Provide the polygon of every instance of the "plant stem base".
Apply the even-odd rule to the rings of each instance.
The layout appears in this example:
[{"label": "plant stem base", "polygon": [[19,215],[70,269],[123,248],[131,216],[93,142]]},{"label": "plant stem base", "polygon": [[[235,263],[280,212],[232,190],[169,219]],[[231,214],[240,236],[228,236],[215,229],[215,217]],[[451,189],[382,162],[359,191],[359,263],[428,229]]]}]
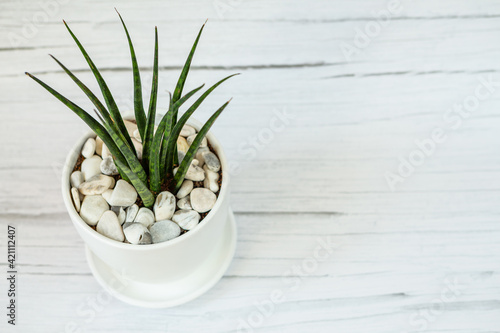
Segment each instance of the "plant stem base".
[{"label": "plant stem base", "polygon": [[237,236],[237,228],[233,212],[230,210],[224,231],[224,235],[220,237],[221,241],[219,244],[215,244],[218,248],[214,252],[211,258],[195,271],[186,277],[173,282],[165,283],[144,283],[133,280],[127,279],[124,274],[113,270],[96,256],[86,246],[86,257],[92,273],[101,286],[116,298],[126,303],[142,307],[153,308],[164,308],[171,307],[186,303],[198,297],[210,289],[219,281],[226,271],[230,264],[235,252]]}]

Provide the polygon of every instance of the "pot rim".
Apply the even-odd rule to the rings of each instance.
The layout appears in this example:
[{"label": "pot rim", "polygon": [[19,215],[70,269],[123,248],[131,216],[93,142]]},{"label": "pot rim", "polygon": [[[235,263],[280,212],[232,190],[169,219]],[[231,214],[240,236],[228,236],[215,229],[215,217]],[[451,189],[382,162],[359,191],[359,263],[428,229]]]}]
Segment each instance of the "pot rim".
[{"label": "pot rim", "polygon": [[[100,241],[105,243],[110,246],[125,250],[132,250],[143,251],[154,250],[165,247],[171,247],[191,237],[200,232],[205,228],[206,224],[210,223],[216,213],[219,209],[228,192],[229,176],[226,158],[222,147],[220,143],[210,130],[207,134],[206,137],[216,152],[221,163],[222,179],[218,197],[214,206],[197,227],[175,238],[165,242],[154,244],[141,245],[119,242],[102,235],[88,225],[80,216],[74,206],[70,191],[71,189],[70,180],[70,176],[73,171],[75,163],[71,163],[71,160],[80,155],[81,148],[87,139],[96,135],[91,129],[89,132],[80,138],[69,152],[66,158],[62,174],[62,190],[63,200],[67,210],[74,224],[82,229],[86,233]],[[194,127],[198,130],[203,126],[200,122],[195,119],[189,119],[187,124]]]}]

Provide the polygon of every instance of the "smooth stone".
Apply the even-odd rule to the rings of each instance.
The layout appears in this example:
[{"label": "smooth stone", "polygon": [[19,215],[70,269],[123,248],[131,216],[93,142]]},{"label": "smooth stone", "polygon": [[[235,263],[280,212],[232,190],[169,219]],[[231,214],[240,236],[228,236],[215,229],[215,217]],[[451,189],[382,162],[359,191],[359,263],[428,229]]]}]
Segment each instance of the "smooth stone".
[{"label": "smooth stone", "polygon": [[126,217],[126,213],[123,207],[117,206],[112,206],[111,209],[117,216],[120,224],[122,226],[125,221]]},{"label": "smooth stone", "polygon": [[190,202],[193,209],[200,213],[206,212],[212,209],[215,204],[217,197],[213,192],[208,189],[204,188],[196,188],[191,191],[190,196]]},{"label": "smooth stone", "polygon": [[125,222],[122,226],[123,230],[124,230],[130,226],[131,225],[135,224],[139,224],[141,223],[131,222]]},{"label": "smooth stone", "polygon": [[210,151],[208,147],[199,147],[195,155],[195,157],[199,162],[198,166],[202,167],[204,165],[205,161],[203,155],[203,153],[208,152]]},{"label": "smooth stone", "polygon": [[80,194],[77,188],[76,187],[72,187],[71,190],[71,194],[74,205],[77,212],[80,212],[81,204],[80,198]]},{"label": "smooth stone", "polygon": [[85,196],[81,205],[80,211],[80,215],[83,220],[89,225],[93,226],[97,224],[102,215],[105,211],[109,210],[109,206],[104,198],[100,195],[91,195],[89,196]]},{"label": "smooth stone", "polygon": [[84,195],[95,195],[102,194],[112,186],[115,180],[111,177],[99,174],[82,183],[77,189]]},{"label": "smooth stone", "polygon": [[124,180],[120,179],[117,182],[109,201],[112,206],[122,206],[127,207],[132,205],[136,202],[137,198],[137,192],[133,186]]},{"label": "smooth stone", "polygon": [[114,188],[116,184],[116,180],[112,177],[111,176],[112,182],[110,188],[110,189],[114,189]]},{"label": "smooth stone", "polygon": [[126,213],[126,217],[125,221],[128,222],[133,222],[135,219],[139,210],[139,208],[137,204],[133,204],[133,205],[127,208]]},{"label": "smooth stone", "polygon": [[211,171],[216,172],[220,171],[221,166],[220,162],[218,158],[214,153],[209,151],[202,154],[206,165]]},{"label": "smooth stone", "polygon": [[110,204],[110,201],[111,195],[113,191],[112,189],[109,189],[107,190],[101,194],[103,198],[107,201],[108,204]]},{"label": "smooth stone", "polygon": [[215,193],[219,191],[219,186],[218,182],[219,178],[219,174],[217,172],[211,171],[206,164],[203,168],[205,172],[206,177],[204,181],[204,187],[210,190]]},{"label": "smooth stone", "polygon": [[140,135],[140,133],[138,129],[137,129],[135,130],[134,130],[133,134],[133,138],[134,138],[140,143],[142,143],[142,139]]},{"label": "smooth stone", "polygon": [[78,188],[79,185],[84,182],[84,177],[81,171],[75,171],[71,174],[70,178],[70,182],[72,187],[74,187]]},{"label": "smooth stone", "polygon": [[106,175],[118,175],[119,173],[114,162],[113,158],[110,156],[109,156],[102,160],[102,161],[100,165],[100,169],[103,174]]},{"label": "smooth stone", "polygon": [[96,227],[96,231],[105,236],[116,241],[123,242],[125,238],[124,235],[123,230],[116,214],[113,211],[109,210],[103,213],[98,222]]},{"label": "smooth stone", "polygon": [[[208,143],[206,137],[203,137],[203,138],[199,146],[199,147],[203,148],[208,146]],[[197,135],[195,134],[190,136],[186,138],[188,144],[191,145],[194,140],[195,139]]]},{"label": "smooth stone", "polygon": [[125,228],[124,229],[124,233],[126,240],[132,244],[151,244],[151,235],[149,231],[145,226],[140,223],[132,223]]},{"label": "smooth stone", "polygon": [[184,137],[180,136],[179,136],[177,140],[177,147],[178,151],[182,151],[183,153],[187,153],[188,150],[190,145],[188,143]]},{"label": "smooth stone", "polygon": [[96,145],[95,149],[95,153],[101,156],[102,156],[102,152],[103,142],[101,138],[97,136],[95,139]]},{"label": "smooth stone", "polygon": [[187,153],[185,153],[181,151],[176,152],[178,153],[178,158],[179,164],[181,163],[184,158],[186,154]]},{"label": "smooth stone", "polygon": [[124,120],[124,124],[126,128],[129,135],[129,136],[133,137],[133,135],[134,131],[138,129],[137,124],[129,120]]},{"label": "smooth stone", "polygon": [[134,220],[134,222],[140,223],[146,227],[148,227],[152,225],[155,221],[155,216],[153,212],[149,209],[144,207],[141,207],[138,212]]},{"label": "smooth stone", "polygon": [[95,153],[96,146],[96,142],[94,138],[89,138],[84,144],[81,151],[81,156],[82,154],[85,158],[89,158],[92,157]]},{"label": "smooth stone", "polygon": [[197,160],[193,160],[186,173],[185,178],[187,180],[198,181],[202,181],[205,179],[205,175],[204,170],[197,165],[199,163]]},{"label": "smooth stone", "polygon": [[155,220],[158,221],[163,220],[167,220],[171,218],[175,212],[176,202],[175,196],[171,193],[167,191],[162,191],[164,192],[159,193],[154,204],[153,208],[155,215]]},{"label": "smooth stone", "polygon": [[134,138],[131,138],[131,140],[135,148],[137,157],[138,159],[142,160],[143,148],[143,147],[142,143],[141,143]]},{"label": "smooth stone", "polygon": [[196,129],[189,125],[184,125],[180,133],[181,136],[184,137],[188,137],[192,135],[197,133]]},{"label": "smooth stone", "polygon": [[190,230],[196,226],[199,222],[201,217],[199,213],[193,210],[178,210],[180,211],[176,211],[172,218],[172,221],[176,222],[182,229],[186,230]]},{"label": "smooth stone", "polygon": [[102,151],[101,155],[102,159],[104,159],[108,157],[112,157],[112,154],[111,153],[105,144],[104,143],[102,147]]},{"label": "smooth stone", "polygon": [[177,199],[181,199],[189,195],[192,190],[194,186],[194,185],[193,181],[189,180],[184,180],[176,195]]},{"label": "smooth stone", "polygon": [[167,241],[175,238],[180,235],[181,230],[178,224],[169,220],[163,220],[155,223],[149,228],[152,238],[152,243],[159,243]]},{"label": "smooth stone", "polygon": [[101,161],[102,161],[101,157],[97,156],[98,155],[93,155],[93,156],[84,160],[81,165],[81,171],[83,175],[85,181],[86,181],[95,176],[101,174],[100,165]]},{"label": "smooth stone", "polygon": [[140,245],[145,245],[152,244],[152,238],[151,234],[148,229],[148,232],[144,234],[142,239],[139,244]]},{"label": "smooth stone", "polygon": [[183,209],[187,210],[192,209],[192,207],[190,203],[190,199],[189,196],[184,198],[183,198],[177,201],[177,206],[179,209]]}]

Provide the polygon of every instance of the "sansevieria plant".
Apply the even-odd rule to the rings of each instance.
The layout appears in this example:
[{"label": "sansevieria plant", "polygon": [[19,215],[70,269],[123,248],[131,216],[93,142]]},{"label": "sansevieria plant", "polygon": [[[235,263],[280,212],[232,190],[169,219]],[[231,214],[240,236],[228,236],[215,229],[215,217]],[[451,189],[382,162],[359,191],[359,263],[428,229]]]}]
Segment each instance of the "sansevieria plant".
[{"label": "sansevieria plant", "polygon": [[[158,33],[155,27],[155,44],[152,85],[147,115],[143,103],[140,73],[132,41],[122,17],[118,13],[127,37],[131,55],[134,87],[134,105],[135,119],[143,146],[142,160],[138,158],[134,146],[125,126],[124,121],[108,87],[96,66],[82,45],[67,24],[63,21],[72,38],[73,38],[88,64],[97,81],[105,101],[106,106],[97,98],[95,94],[55,57],[50,55],[88,97],[94,105],[99,122],[87,112],[36,77],[28,73],[27,74],[79,116],[102,140],[112,155],[116,166],[122,178],[130,182],[136,189],[146,207],[152,207],[155,201],[155,195],[165,188],[174,193],[180,188],[191,163],[201,142],[215,121],[230,101],[226,102],[217,110],[213,114],[199,131],[179,165],[177,150],[177,139],[183,127],[194,112],[211,92],[222,83],[236,74],[223,78],[208,89],[178,118],[178,110],[189,98],[202,89],[202,85],[183,95],[183,89],[197,45],[204,27],[202,26],[191,49],[177,82],[174,92],[170,96],[168,111],[160,121],[155,132],[155,124],[158,88]],[[174,176],[174,169],[178,164],[178,169]]]}]

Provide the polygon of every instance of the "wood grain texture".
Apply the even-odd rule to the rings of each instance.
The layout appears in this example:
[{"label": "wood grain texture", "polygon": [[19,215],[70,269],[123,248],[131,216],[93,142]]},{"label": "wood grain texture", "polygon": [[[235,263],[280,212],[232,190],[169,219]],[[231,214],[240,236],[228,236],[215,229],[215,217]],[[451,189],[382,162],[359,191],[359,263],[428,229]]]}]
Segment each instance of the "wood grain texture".
[{"label": "wood grain texture", "polygon": [[[243,1],[123,1],[118,4],[89,0],[66,3],[49,10],[46,21],[39,3],[8,0],[0,2],[0,101],[2,108],[0,159],[0,253],[5,253],[5,225],[14,223],[19,229],[19,324],[14,330],[1,320],[1,332],[71,332],[72,322],[82,332],[237,332],[243,321],[251,324],[247,332],[500,332],[500,135],[500,90],[498,84],[459,124],[447,118],[454,106],[471,98],[485,79],[500,83],[500,3],[496,1],[401,1],[401,8],[369,43],[351,58],[344,57],[340,45],[353,44],[357,31],[374,22],[373,13],[387,10],[389,2],[379,0]],[[221,141],[232,164],[232,203],[240,233],[236,256],[224,278],[210,291],[191,303],[167,310],[150,310],[133,307],[109,298],[92,276],[84,258],[84,246],[70,222],[60,196],[60,170],[71,145],[87,128],[77,117],[23,75],[26,70],[35,73],[83,107],[91,105],[46,53],[54,54],[95,91],[99,89],[60,20],[64,17],[87,48],[109,85],[122,111],[133,108],[132,74],[125,36],[112,6],[118,5],[135,43],[139,64],[145,73],[151,72],[154,25],[158,25],[160,37],[159,106],[164,106],[199,26],[209,17],[185,91],[205,82],[209,84],[235,71],[243,74],[214,92],[195,116],[204,121],[229,96],[235,99],[212,129]],[[406,159],[438,127],[447,135],[412,173],[392,190],[384,179],[387,172],[397,173],[401,157]],[[260,322],[257,314],[275,289],[284,292],[283,299]],[[311,264],[318,242],[332,241],[335,249],[325,260]],[[37,17],[43,20],[29,38],[22,34]],[[6,281],[0,278],[0,303],[5,301]],[[143,88],[150,89],[150,75],[143,74]],[[95,311],[90,304],[99,299],[105,303]],[[0,267],[6,268],[5,255],[0,255]],[[13,44],[13,34],[23,37]]]}]

